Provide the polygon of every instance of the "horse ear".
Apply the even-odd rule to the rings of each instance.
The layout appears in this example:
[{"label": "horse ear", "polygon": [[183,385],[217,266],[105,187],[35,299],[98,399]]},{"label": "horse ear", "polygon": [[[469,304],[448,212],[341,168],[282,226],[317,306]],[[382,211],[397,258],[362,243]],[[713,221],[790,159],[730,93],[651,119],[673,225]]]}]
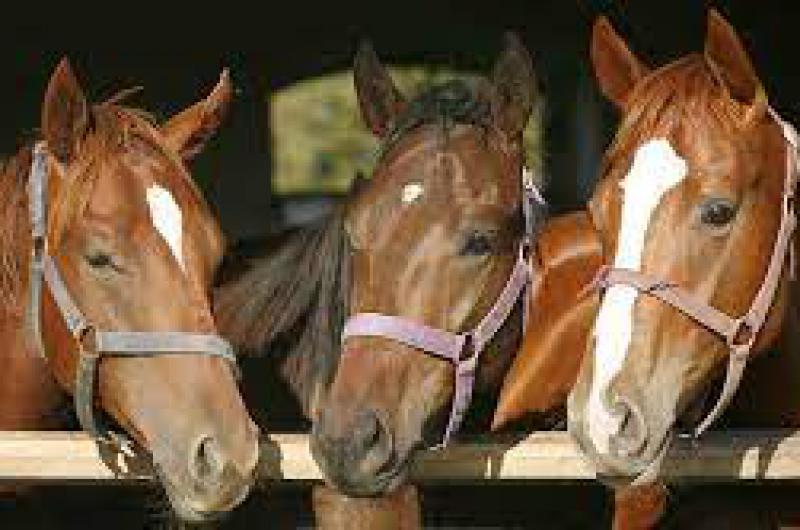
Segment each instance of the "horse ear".
[{"label": "horse ear", "polygon": [[705,56],[716,68],[726,85],[731,97],[740,102],[747,104],[758,104],[762,88],[754,67],[744,46],[733,27],[714,9],[710,9],[708,13],[706,42],[705,43]]},{"label": "horse ear", "polygon": [[601,16],[595,22],[593,29],[590,54],[597,79],[603,94],[619,108],[624,107],[627,98],[635,86],[648,72],[649,68],[632,53],[625,42],[616,32],[611,24],[605,16]]},{"label": "horse ear", "polygon": [[497,60],[494,67],[492,77],[495,92],[492,102],[492,111],[495,122],[503,131],[512,136],[517,136],[523,131],[530,117],[538,90],[537,82],[531,57],[527,50],[518,37],[512,33],[507,33],[504,37],[504,48]]},{"label": "horse ear", "polygon": [[87,101],[67,58],[63,58],[60,62],[51,76],[45,93],[42,110],[41,125],[42,135],[50,150],[61,163],[66,164],[73,160],[76,154],[79,143],[86,133],[89,123],[89,110]]},{"label": "horse ear", "polygon": [[209,139],[214,135],[227,113],[233,94],[233,90],[229,73],[226,68],[221,74],[218,83],[207,97],[169,119],[160,129],[168,144],[185,160],[191,159],[201,151]]},{"label": "horse ear", "polygon": [[375,135],[382,137],[389,132],[406,105],[406,101],[379,60],[372,46],[368,41],[364,41],[359,47],[354,62],[354,83],[358,101],[363,118],[366,124]]}]

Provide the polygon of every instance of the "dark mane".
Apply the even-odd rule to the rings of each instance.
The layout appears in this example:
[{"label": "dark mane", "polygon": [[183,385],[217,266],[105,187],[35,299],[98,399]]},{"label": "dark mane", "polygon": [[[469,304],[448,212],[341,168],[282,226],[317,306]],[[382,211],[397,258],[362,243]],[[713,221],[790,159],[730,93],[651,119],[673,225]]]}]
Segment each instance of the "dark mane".
[{"label": "dark mane", "polygon": [[456,79],[432,86],[411,100],[400,118],[387,135],[381,146],[381,152],[385,152],[411,130],[426,124],[440,124],[445,132],[455,124],[463,124],[472,125],[486,129],[491,125],[491,111],[490,102],[487,96],[488,82],[483,79]]},{"label": "dark mane", "polygon": [[[344,227],[345,205],[340,205],[330,216],[309,227],[303,228],[288,236],[286,242],[271,253],[252,261],[238,278],[225,283],[217,290],[215,298],[215,313],[220,330],[235,344],[250,351],[279,350],[289,356],[305,354],[312,357],[311,368],[316,376],[334,369],[338,360],[340,335],[348,308],[348,297],[350,290],[350,250]],[[309,383],[313,377],[302,378]]]}]

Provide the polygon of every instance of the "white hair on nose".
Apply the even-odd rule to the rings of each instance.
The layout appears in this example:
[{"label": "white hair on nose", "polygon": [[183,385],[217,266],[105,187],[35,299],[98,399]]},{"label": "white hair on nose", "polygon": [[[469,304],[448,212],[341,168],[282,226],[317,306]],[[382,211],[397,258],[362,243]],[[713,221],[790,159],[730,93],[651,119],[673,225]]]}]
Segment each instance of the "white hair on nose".
[{"label": "white hair on nose", "polygon": [[146,197],[152,222],[156,230],[162,237],[181,268],[185,273],[185,265],[182,250],[182,211],[171,193],[163,187],[158,185],[152,185],[146,191]]},{"label": "white hair on nose", "polygon": [[402,189],[401,196],[401,201],[406,204],[410,203],[415,202],[424,194],[424,188],[422,184],[417,182],[407,183]]},{"label": "white hair on nose", "polygon": [[[646,235],[652,215],[668,192],[682,182],[687,174],[687,162],[678,155],[668,140],[662,138],[650,140],[637,149],[629,172],[620,183],[623,193],[622,214],[613,267],[634,270],[640,270]],[[633,332],[633,310],[638,292],[632,287],[625,285],[614,285],[607,289],[600,305],[594,328],[594,369],[587,407],[588,434],[598,452],[607,454],[609,450],[609,440],[620,428],[621,417],[608,409],[604,397],[612,380],[621,369],[627,355]]]}]

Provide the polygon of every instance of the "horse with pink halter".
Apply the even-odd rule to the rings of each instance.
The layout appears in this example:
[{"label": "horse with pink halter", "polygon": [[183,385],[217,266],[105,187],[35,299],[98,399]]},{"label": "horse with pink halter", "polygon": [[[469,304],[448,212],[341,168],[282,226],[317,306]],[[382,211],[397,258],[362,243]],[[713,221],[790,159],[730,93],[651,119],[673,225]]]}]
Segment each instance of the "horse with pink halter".
[{"label": "horse with pink halter", "polygon": [[[622,124],[604,159],[599,182],[586,213],[573,218],[589,224],[579,251],[566,250],[567,256],[585,255],[575,299],[551,325],[572,321],[576,334],[531,336],[510,373],[500,405],[499,422],[554,401],[536,389],[544,370],[566,354],[557,344],[578,345],[560,375],[564,384],[546,386],[559,391],[577,378],[569,400],[569,428],[600,471],[619,485],[635,486],[620,490],[616,527],[625,528],[645,520],[654,525],[664,507],[663,490],[657,481],[661,461],[675,433],[692,424],[691,433],[697,437],[725,412],[726,425],[753,427],[800,425],[800,400],[784,390],[800,384],[798,347],[794,248],[796,216],[794,204],[797,175],[797,134],[770,106],[749,59],[734,30],[712,9],[704,54],[692,54],[653,71],[636,57],[604,18],[595,23],[591,54],[601,89],[622,111]],[[714,402],[707,403],[720,376],[723,384]],[[775,346],[780,354],[763,355]],[[606,264],[594,273],[599,258]]]},{"label": "horse with pink halter", "polygon": [[[346,495],[373,496],[391,492],[402,486],[418,449],[447,443],[474,411],[474,401],[491,400],[520,340],[525,305],[521,299],[531,274],[525,254],[546,211],[530,174],[523,172],[522,132],[533,109],[536,85],[530,56],[516,38],[509,37],[490,77],[435,85],[409,101],[401,94],[371,48],[361,47],[355,62],[355,88],[365,122],[382,142],[376,169],[322,226],[298,233],[220,288],[215,309],[221,329],[235,344],[256,350],[268,345],[281,356],[272,361],[299,400],[305,415],[313,421],[311,449],[327,480]],[[255,403],[255,409],[267,409],[271,402]],[[267,384],[263,376],[253,375],[261,387]],[[245,392],[250,375],[245,369]]]}]

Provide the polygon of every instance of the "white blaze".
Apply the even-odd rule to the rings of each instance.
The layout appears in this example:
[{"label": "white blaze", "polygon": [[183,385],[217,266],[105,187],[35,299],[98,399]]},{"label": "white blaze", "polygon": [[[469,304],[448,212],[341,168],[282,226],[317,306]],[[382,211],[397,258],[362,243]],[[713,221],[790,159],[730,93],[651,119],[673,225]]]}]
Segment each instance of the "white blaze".
[{"label": "white blaze", "polygon": [[182,211],[171,193],[166,189],[158,185],[152,185],[146,191],[146,198],[149,208],[152,223],[165,242],[181,268],[185,272],[185,267],[182,250]]},{"label": "white blaze", "polygon": [[424,188],[422,184],[414,182],[407,184],[402,188],[401,199],[402,202],[407,204],[408,203],[416,202],[424,193]]},{"label": "white blaze", "polygon": [[[640,270],[646,234],[652,215],[667,192],[679,184],[687,176],[687,163],[676,152],[666,139],[654,139],[643,144],[636,151],[630,171],[620,183],[623,193],[622,213],[613,268]],[[607,289],[600,305],[594,328],[594,372],[588,400],[588,434],[598,452],[606,455],[609,451],[609,438],[619,430],[621,418],[608,410],[603,400],[610,382],[621,369],[631,341],[633,329],[633,309],[638,292],[632,287],[625,285],[615,285]]]}]

